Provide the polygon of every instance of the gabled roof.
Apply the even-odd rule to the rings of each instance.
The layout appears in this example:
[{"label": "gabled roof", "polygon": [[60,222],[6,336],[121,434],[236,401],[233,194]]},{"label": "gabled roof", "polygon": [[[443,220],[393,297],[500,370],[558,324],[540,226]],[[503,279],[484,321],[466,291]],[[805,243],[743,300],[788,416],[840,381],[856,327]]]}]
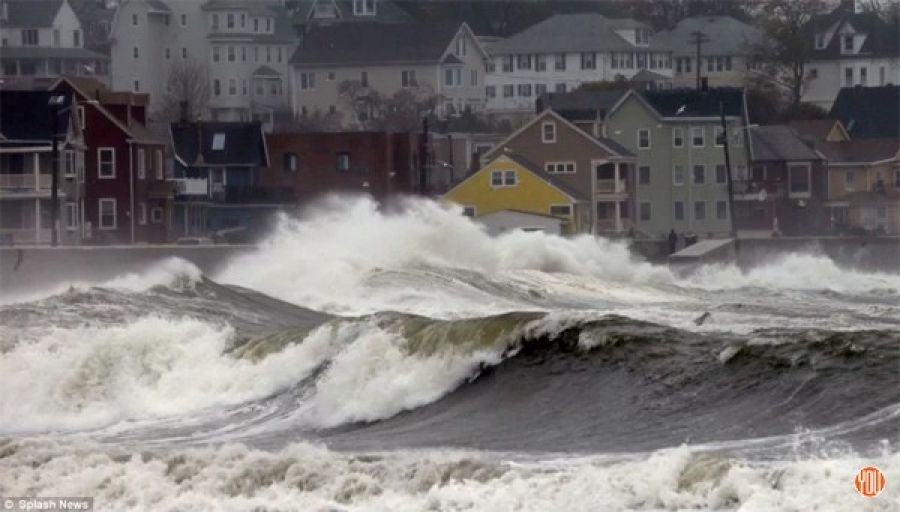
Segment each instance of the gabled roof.
[{"label": "gabled roof", "polygon": [[[171,123],[170,134],[177,159],[183,166],[197,166],[198,146],[202,147],[202,166],[247,166],[264,167],[268,166],[268,156],[261,123],[257,122],[230,122],[205,121],[198,123]],[[213,149],[213,142],[221,142],[222,150]]]},{"label": "gabled roof", "polygon": [[559,122],[582,137],[587,141],[610,154],[611,157],[628,158],[634,158],[634,154],[623,146],[610,139],[600,138],[594,137],[572,123],[553,110],[548,109],[536,115],[531,121],[527,123],[498,143],[486,153],[488,155],[503,151],[507,145],[532,126],[549,118]]},{"label": "gabled roof", "polygon": [[634,46],[615,32],[618,30],[641,28],[649,29],[649,25],[630,19],[621,19],[607,18],[597,13],[583,13],[579,14],[561,14],[555,15],[508,38],[491,45],[491,55],[548,53],[608,51],[633,51],[639,48],[651,48]]},{"label": "gabled roof", "polygon": [[882,138],[889,137],[900,138],[900,85],[887,85],[879,87],[862,87],[842,88],[839,92],[831,109],[829,117],[840,120],[852,138]]},{"label": "gabled roof", "polygon": [[147,4],[152,10],[164,13],[168,13],[171,12],[170,8],[161,0],[144,0]]},{"label": "gabled roof", "polygon": [[817,119],[815,120],[804,120],[790,121],[788,124],[795,132],[801,136],[816,142],[828,142],[828,138],[836,129],[842,138],[849,139],[849,135],[843,125],[839,120],[831,119]]},{"label": "gabled roof", "polygon": [[101,113],[131,139],[146,144],[164,144],[163,140],[153,132],[135,120],[130,118],[127,124],[110,112],[106,106],[111,105],[129,105],[146,106],[149,102],[149,95],[129,92],[111,91],[103,83],[88,77],[78,77],[63,75],[49,86],[48,90],[53,91],[62,83],[66,83],[84,100],[94,100],[100,102],[89,105]]},{"label": "gabled roof", "polygon": [[[835,60],[864,57],[900,57],[900,30],[883,19],[873,12],[854,12],[851,6],[841,5],[829,13],[813,17],[804,29],[805,34],[810,52],[810,61],[829,60]],[[842,53],[839,31],[847,25],[851,26],[855,32],[866,34],[865,40],[857,53],[846,55]],[[824,48],[816,49],[815,44],[816,34],[823,34],[834,28],[833,35]]]},{"label": "gabled roof", "polygon": [[[383,0],[377,0],[376,11],[375,15],[354,15],[352,0],[301,0],[294,3],[293,14],[293,23],[297,25],[304,25],[308,23],[337,22],[369,22],[373,21],[382,22],[406,22],[413,21],[409,14],[391,1]],[[316,20],[312,19],[314,12],[313,10],[317,2],[334,4],[337,8],[339,17],[336,21],[328,19]]]},{"label": "gabled roof", "polygon": [[807,161],[819,160],[823,158],[793,130],[787,125],[769,125],[767,126],[759,126],[749,130],[751,158],[754,161]]},{"label": "gabled roof", "polygon": [[[435,64],[440,61],[460,30],[469,30],[465,24],[445,23],[434,24],[359,22],[355,23],[311,27],[302,43],[296,50],[291,60],[291,64],[303,66],[344,65],[396,63],[420,63]],[[483,51],[478,44],[472,51]]]},{"label": "gabled roof", "polygon": [[591,91],[593,90],[580,90],[563,93],[544,93],[538,100],[539,109],[550,108],[572,122],[582,121],[595,121],[598,116],[598,112],[604,115],[612,109],[629,89],[629,85],[625,85],[620,89]]},{"label": "gabled roof", "polygon": [[459,183],[444,194],[444,197],[449,196],[452,192],[477,175],[482,172],[489,166],[495,162],[502,159],[507,159],[512,161],[521,167],[560,192],[566,195],[573,201],[587,201],[582,195],[561,181],[545,171],[538,166],[521,155],[511,152],[504,151],[495,156],[484,166],[464,179]]},{"label": "gabled roof", "polygon": [[762,36],[760,30],[753,26],[728,16],[700,16],[681,20],[673,29],[657,33],[652,40],[659,47],[671,50],[674,55],[687,55],[694,56],[696,52],[696,45],[691,43],[692,33],[696,31],[702,32],[709,38],[709,42],[703,48],[703,55],[741,55],[749,53],[750,46],[758,42]]},{"label": "gabled roof", "polygon": [[860,139],[841,142],[831,142],[818,144],[817,148],[832,163],[854,163],[867,164],[895,159],[900,151],[900,139],[894,138],[881,138],[879,139]]},{"label": "gabled roof", "polygon": [[[35,142],[50,143],[52,135],[50,97],[54,94],[48,91],[20,91],[0,90],[0,133],[4,140],[0,145],[7,145],[19,142]],[[58,116],[57,135],[65,136],[68,132],[70,116],[62,114]],[[59,111],[69,107],[72,101],[71,95],[64,95],[63,103],[59,107]]]},{"label": "gabled roof", "polygon": [[[55,19],[65,0],[3,0],[7,5],[8,20],[4,21],[0,21],[0,27],[25,28],[51,28]],[[5,47],[2,52],[6,52],[9,48]]]},{"label": "gabled roof", "polygon": [[711,88],[705,91],[698,91],[694,89],[653,90],[641,91],[630,89],[623,95],[610,111],[611,114],[632,97],[644,104],[654,115],[661,119],[673,120],[678,118],[689,119],[696,119],[700,118],[715,119],[720,118],[720,104],[723,109],[726,117],[743,117],[744,109],[744,92],[742,88]]},{"label": "gabled roof", "polygon": [[252,74],[252,76],[259,77],[278,77],[282,74],[275,70],[270,67],[264,65],[256,69]]}]

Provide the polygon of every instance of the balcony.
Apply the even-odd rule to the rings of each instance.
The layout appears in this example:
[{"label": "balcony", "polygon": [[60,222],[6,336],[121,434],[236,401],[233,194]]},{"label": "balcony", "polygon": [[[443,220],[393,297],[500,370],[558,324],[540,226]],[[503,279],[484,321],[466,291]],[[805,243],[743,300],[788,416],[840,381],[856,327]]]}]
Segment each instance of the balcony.
[{"label": "balcony", "polygon": [[626,181],[621,179],[620,180],[610,179],[598,179],[596,183],[596,194],[613,195],[623,195],[627,193]]},{"label": "balcony", "polygon": [[175,184],[175,196],[201,196],[205,197],[209,195],[208,180],[200,178],[195,179],[189,178],[181,178],[177,179],[169,180]]},{"label": "balcony", "polygon": [[45,190],[49,191],[52,179],[50,174],[40,174],[36,175],[32,173],[26,174],[0,174],[0,189],[5,190]]},{"label": "balcony", "polygon": [[286,203],[295,202],[296,198],[294,189],[290,187],[282,187],[278,188],[254,186],[222,186],[219,184],[213,184],[212,201],[219,203],[244,204],[253,203]]},{"label": "balcony", "polygon": [[737,180],[732,182],[734,199],[739,200],[763,200],[767,198],[783,198],[785,195],[785,187],[783,181],[771,180]]}]

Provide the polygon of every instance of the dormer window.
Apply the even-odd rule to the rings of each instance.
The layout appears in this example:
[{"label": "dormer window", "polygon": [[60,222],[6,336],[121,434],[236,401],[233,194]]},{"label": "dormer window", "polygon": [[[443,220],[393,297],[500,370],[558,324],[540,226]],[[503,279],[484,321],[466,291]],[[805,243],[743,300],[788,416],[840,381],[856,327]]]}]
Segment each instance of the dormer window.
[{"label": "dormer window", "polygon": [[855,43],[853,35],[845,35],[842,39],[842,53],[854,53],[855,49]]},{"label": "dormer window", "polygon": [[353,0],[353,14],[356,16],[376,16],[376,0]]},{"label": "dormer window", "polygon": [[824,34],[816,34],[815,37],[815,49],[820,50],[825,48],[826,44],[826,39]]},{"label": "dormer window", "polygon": [[647,46],[649,43],[649,30],[645,29],[635,29],[635,44],[639,46]]}]

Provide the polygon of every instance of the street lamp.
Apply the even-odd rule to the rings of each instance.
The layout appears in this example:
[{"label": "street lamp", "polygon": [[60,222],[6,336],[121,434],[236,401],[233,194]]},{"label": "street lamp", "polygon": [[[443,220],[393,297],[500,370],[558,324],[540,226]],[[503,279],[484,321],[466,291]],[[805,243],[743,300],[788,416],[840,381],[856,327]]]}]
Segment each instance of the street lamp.
[{"label": "street lamp", "polygon": [[85,104],[97,104],[97,100],[89,100],[78,102],[74,102],[66,108],[59,108],[65,103],[66,95],[62,94],[54,94],[49,97],[48,103],[50,110],[52,156],[51,173],[51,246],[55,247],[58,245],[59,215],[59,199],[58,195],[59,177],[58,119],[60,115],[70,111],[73,108]]}]

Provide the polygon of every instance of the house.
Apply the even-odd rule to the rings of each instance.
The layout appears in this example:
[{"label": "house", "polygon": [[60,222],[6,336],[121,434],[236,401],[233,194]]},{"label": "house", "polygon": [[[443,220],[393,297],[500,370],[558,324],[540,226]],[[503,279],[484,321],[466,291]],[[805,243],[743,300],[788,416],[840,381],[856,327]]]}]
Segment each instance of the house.
[{"label": "house", "polygon": [[873,12],[861,12],[855,0],[842,0],[839,6],[829,13],[813,17],[805,27],[805,36],[808,47],[812,49],[806,67],[806,81],[802,96],[803,101],[829,109],[842,88],[855,87],[877,87],[891,84],[900,86],[900,30]]},{"label": "house", "polygon": [[711,237],[730,236],[733,232],[729,204],[728,177],[722,123],[723,114],[727,127],[730,162],[733,177],[743,175],[748,164],[744,141],[747,122],[743,88],[711,88],[706,90],[685,89],[666,91],[628,91],[609,109],[596,115],[599,133],[613,140],[635,155],[637,169],[631,199],[636,206],[633,221],[639,234],[653,238],[665,237],[672,229]]},{"label": "house", "polygon": [[[111,53],[113,65],[113,84],[114,88],[149,93],[165,118],[174,119],[178,117],[178,103],[188,100],[195,115],[225,121],[262,121],[267,129],[272,129],[279,113],[289,111],[290,86],[289,59],[297,40],[288,12],[278,0],[166,0],[134,0],[120,5],[112,29],[114,42]],[[210,93],[193,92],[195,86]]]},{"label": "house", "polygon": [[84,163],[84,189],[79,210],[82,214],[84,243],[92,245],[107,245],[163,243],[169,239],[172,216],[173,187],[166,174],[165,141],[146,127],[149,99],[146,94],[110,90],[102,83],[90,78],[63,75],[49,87],[51,91],[75,97],[77,117],[84,135],[85,152]]},{"label": "house", "polygon": [[830,219],[834,228],[838,233],[853,234],[870,233],[896,235],[900,234],[900,139],[894,138],[877,139],[858,139],[818,144],[818,148],[828,159],[828,200],[826,204],[830,211]]},{"label": "house", "polygon": [[584,224],[589,232],[600,234],[620,234],[629,230],[633,216],[634,154],[612,139],[596,137],[576,126],[552,110],[545,110],[538,114],[528,123],[499,143],[485,155],[489,159],[494,159],[508,151],[519,155],[536,165],[555,180],[575,192],[594,206],[586,209],[587,218]]},{"label": "house", "polygon": [[429,150],[429,176],[436,192],[444,193],[451,187],[486,164],[485,155],[504,138],[506,134],[456,131],[431,131],[430,135]]},{"label": "house", "polygon": [[466,24],[440,24],[357,22],[310,27],[291,59],[294,75],[292,103],[294,112],[301,115],[319,109],[340,115],[346,127],[362,127],[375,116],[376,96],[389,97],[400,91],[408,91],[422,103],[424,110],[431,110],[441,116],[453,116],[467,109],[480,112],[484,106],[484,77],[487,54]]},{"label": "house", "polygon": [[339,23],[368,22],[374,21],[392,23],[413,21],[410,16],[393,1],[383,0],[287,0],[285,4],[291,14],[294,26],[298,27],[302,34],[309,26]]},{"label": "house", "polygon": [[66,73],[81,76],[89,76],[108,83],[109,58],[102,54],[86,49],[84,32],[81,23],[67,0],[1,0],[0,5],[0,37],[2,44],[0,55],[0,74],[4,89],[44,89],[61,74]]},{"label": "house", "polygon": [[823,142],[834,142],[845,141],[851,139],[849,135],[841,122],[833,119],[815,119],[811,120],[797,120],[788,122],[788,126],[802,138],[807,141],[816,144]]},{"label": "house", "polygon": [[840,120],[850,137],[854,139],[883,138],[900,138],[900,90],[900,85],[886,85],[877,87],[862,87],[842,88],[838,94],[829,114],[830,118]]},{"label": "house", "polygon": [[[709,87],[742,87],[755,70],[754,65],[750,58],[753,45],[757,43],[762,36],[759,29],[729,16],[699,16],[684,19],[678,22],[673,29],[657,33],[653,40],[657,46],[671,50],[673,62],[673,84],[675,88],[696,87],[698,75],[705,78]],[[702,41],[700,59],[698,64],[696,38],[699,32]]]},{"label": "house", "polygon": [[488,46],[491,59],[485,81],[488,113],[495,116],[517,119],[530,116],[535,107],[535,100],[544,93],[569,91],[586,82],[611,81],[631,78],[642,70],[649,70],[665,77],[671,77],[671,51],[657,44],[648,25],[629,19],[615,19],[592,13],[555,15],[513,36]]},{"label": "house", "polygon": [[[58,244],[63,245],[78,245],[81,240],[80,206],[84,173],[84,146],[71,95],[58,95],[45,91],[0,91],[0,208],[0,245],[38,245],[51,243],[53,219],[52,195],[54,155],[58,164],[57,186]],[[53,138],[57,140],[57,154],[53,153]],[[58,104],[51,105],[51,99],[58,100]]]},{"label": "house", "polygon": [[181,121],[170,125],[171,144],[175,152],[174,172],[176,185],[174,228],[177,237],[211,236],[224,231],[241,234],[240,239],[247,240],[260,235],[268,227],[271,216],[287,205],[295,202],[290,189],[271,188],[263,185],[261,175],[263,170],[271,165],[262,126],[260,122],[230,122],[212,121],[190,122]]},{"label": "house", "polygon": [[785,125],[749,127],[749,140],[750,168],[746,175],[736,176],[733,182],[734,222],[739,236],[770,236],[774,234],[782,234],[786,236],[817,235],[829,232],[830,226],[824,205],[827,200],[827,167],[824,156],[814,149],[815,144],[803,139],[796,131]]},{"label": "house", "polygon": [[110,51],[110,32],[118,4],[118,0],[68,0],[72,8],[82,25],[84,37],[84,47],[90,50],[104,55],[108,58]]},{"label": "house", "polygon": [[501,212],[508,212],[502,217],[487,222],[499,232],[499,227],[513,228],[533,228],[536,224],[535,217],[550,216],[562,220],[562,232],[566,234],[590,232],[590,202],[587,197],[573,189],[561,180],[520,155],[504,151],[491,159],[487,165],[461,182],[444,195],[442,199],[462,206],[465,215],[478,219],[484,216]]},{"label": "house", "polygon": [[335,133],[269,134],[265,136],[270,157],[270,165],[260,170],[260,185],[275,190],[288,190],[292,197],[302,203],[331,192],[366,193],[381,201],[392,194],[410,194],[419,192],[417,166],[418,137],[414,134],[375,132],[343,132]]}]

